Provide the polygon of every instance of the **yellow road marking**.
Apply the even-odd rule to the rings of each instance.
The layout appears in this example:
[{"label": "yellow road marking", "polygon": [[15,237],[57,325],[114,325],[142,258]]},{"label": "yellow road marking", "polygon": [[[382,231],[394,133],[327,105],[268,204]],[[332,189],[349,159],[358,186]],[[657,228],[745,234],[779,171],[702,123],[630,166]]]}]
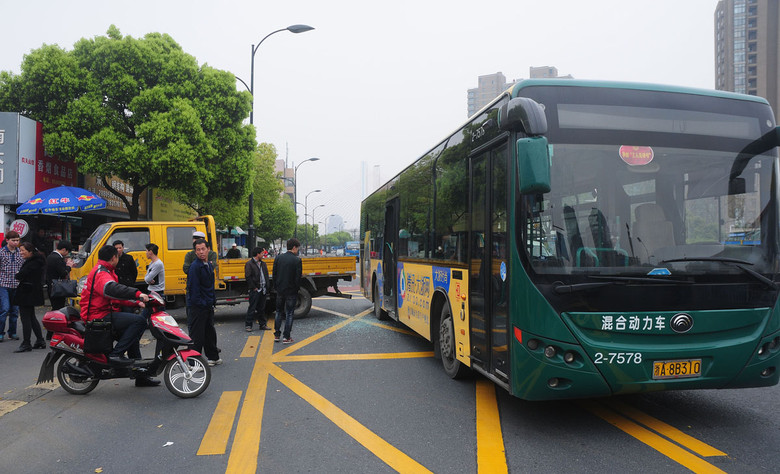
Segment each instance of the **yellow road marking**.
[{"label": "yellow road marking", "polygon": [[637,410],[637,409],[626,404],[615,400],[610,400],[609,406],[619,412],[629,417],[664,436],[705,457],[716,456],[727,456],[727,454],[681,431],[676,428]]},{"label": "yellow road marking", "polygon": [[249,336],[239,357],[254,357],[260,344],[261,336]]},{"label": "yellow road marking", "polygon": [[271,375],[281,382],[306,401],[354,439],[393,469],[403,473],[411,473],[432,472],[386,441],[361,424],[335,405],[307,386],[296,379],[291,375],[276,366],[271,366]]},{"label": "yellow road marking", "polygon": [[433,357],[433,351],[426,352],[385,353],[351,354],[337,354],[315,355],[291,356],[284,357],[283,362],[299,362],[322,361],[368,360],[400,359],[413,358],[428,358]]},{"label": "yellow road marking", "polygon": [[15,410],[27,404],[23,401],[13,400],[0,400],[0,417]]},{"label": "yellow road marking", "polygon": [[476,427],[477,449],[477,465],[479,473],[508,473],[503,437],[495,390],[495,385],[487,379],[481,378],[476,381]]},{"label": "yellow road marking", "polygon": [[262,339],[244,399],[239,417],[234,440],[231,449],[226,471],[230,473],[255,473],[257,466],[262,421],[268,381],[269,369],[272,365],[269,358],[273,351],[273,336],[267,331]]},{"label": "yellow road marking", "polygon": [[722,470],[669,441],[614,412],[593,401],[579,401],[579,405],[599,417],[633,437],[696,473],[722,473]]},{"label": "yellow road marking", "polygon": [[406,329],[394,327],[389,325],[373,321],[362,320],[361,323],[372,325],[380,328],[397,332],[407,335],[417,337],[422,337],[418,335],[418,334]]},{"label": "yellow road marking", "polygon": [[225,453],[229,437],[231,432],[242,393],[241,391],[225,391],[221,396],[196,455],[220,455]]}]

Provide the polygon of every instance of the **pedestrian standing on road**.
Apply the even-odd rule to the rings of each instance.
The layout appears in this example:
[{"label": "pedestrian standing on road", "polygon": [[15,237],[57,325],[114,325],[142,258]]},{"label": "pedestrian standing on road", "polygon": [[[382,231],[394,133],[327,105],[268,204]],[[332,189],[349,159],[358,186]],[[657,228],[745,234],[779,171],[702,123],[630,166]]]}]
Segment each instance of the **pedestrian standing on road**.
[{"label": "pedestrian standing on road", "polygon": [[[165,269],[162,260],[158,257],[159,247],[153,243],[148,243],[146,246],[146,257],[150,260],[144,280],[148,286],[148,291],[154,291],[164,298],[165,282]],[[144,316],[149,317],[152,313],[153,309],[150,304],[144,310]]]},{"label": "pedestrian standing on road", "polygon": [[216,301],[214,288],[215,280],[214,267],[208,259],[210,247],[206,239],[197,239],[195,243],[195,250],[196,260],[190,265],[187,280],[187,291],[189,295],[188,301],[191,323],[189,335],[193,342],[192,349],[205,354],[210,366],[222,364],[217,347],[217,336],[213,321],[214,317],[214,308]]},{"label": "pedestrian standing on road", "polygon": [[57,243],[57,249],[51,252],[46,258],[46,281],[52,310],[57,310],[65,306],[66,301],[66,297],[51,297],[52,285],[52,280],[68,279],[72,268],[68,265],[69,261],[65,259],[72,250],[72,244],[68,241],[64,240]]},{"label": "pedestrian standing on road", "polygon": [[253,321],[257,321],[260,330],[270,330],[271,328],[267,326],[267,319],[265,315],[265,309],[268,290],[270,281],[269,276],[269,272],[266,264],[262,259],[263,248],[257,247],[253,249],[251,258],[245,263],[245,278],[247,283],[249,294],[249,306],[246,314],[245,323],[245,330],[250,333],[252,330]]},{"label": "pedestrian standing on road", "polygon": [[[276,293],[275,337],[273,341],[277,342],[281,339],[283,344],[292,344],[291,332],[293,321],[293,316],[302,274],[302,261],[298,254],[300,247],[300,243],[297,239],[293,238],[287,241],[287,252],[278,255],[275,259],[273,267],[273,280]],[[284,312],[284,332],[282,333],[282,322]]]},{"label": "pedestrian standing on road", "polygon": [[118,251],[119,259],[115,271],[120,284],[130,287],[135,287],[138,272],[135,260],[132,256],[126,253],[123,241],[119,240],[115,240],[112,244]]},{"label": "pedestrian standing on road", "polygon": [[8,321],[8,328],[7,335],[9,339],[18,340],[17,331],[18,307],[13,302],[16,290],[19,282],[15,278],[16,273],[20,270],[24,260],[18,250],[20,243],[20,236],[18,232],[11,230],[5,234],[5,239],[6,245],[0,249],[0,343],[4,338],[6,318]]},{"label": "pedestrian standing on road", "polygon": [[[189,269],[193,262],[197,259],[194,248],[196,243],[200,238],[205,240],[206,236],[205,233],[201,231],[196,231],[192,233],[193,245],[193,250],[189,251],[184,257],[183,270],[185,275],[188,275]],[[187,319],[188,332],[192,332],[191,323],[190,306],[188,301],[189,297],[189,293],[187,289],[185,292],[185,303]],[[216,270],[217,267],[217,254],[213,251],[209,251],[208,260],[213,265]]]},{"label": "pedestrian standing on road", "polygon": [[[23,242],[18,250],[24,261],[18,272],[14,275],[19,284],[14,299],[14,304],[18,305],[22,324],[23,339],[19,348],[13,352],[30,352],[33,348],[40,349],[46,348],[40,324],[35,315],[35,307],[44,305],[43,285],[46,262],[43,254],[39,252],[31,242]],[[36,337],[35,345],[31,345],[31,331]]]}]

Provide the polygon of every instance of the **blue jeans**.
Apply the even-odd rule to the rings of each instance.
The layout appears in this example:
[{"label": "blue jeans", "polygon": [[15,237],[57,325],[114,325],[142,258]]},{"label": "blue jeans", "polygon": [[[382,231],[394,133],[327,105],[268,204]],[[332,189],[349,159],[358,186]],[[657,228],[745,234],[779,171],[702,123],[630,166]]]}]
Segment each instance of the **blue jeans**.
[{"label": "blue jeans", "polygon": [[17,332],[17,322],[19,311],[18,306],[12,305],[10,303],[14,298],[16,290],[15,288],[10,288],[0,287],[0,337],[2,337],[5,331],[5,327],[6,317],[8,317],[8,336],[16,336]]},{"label": "blue jeans", "polygon": [[285,317],[284,331],[283,334],[284,339],[290,339],[291,330],[293,325],[293,315],[297,299],[297,293],[291,296],[282,296],[277,294],[276,299],[275,331],[274,333],[277,338],[282,333],[281,329],[282,325],[282,316],[284,311]]}]

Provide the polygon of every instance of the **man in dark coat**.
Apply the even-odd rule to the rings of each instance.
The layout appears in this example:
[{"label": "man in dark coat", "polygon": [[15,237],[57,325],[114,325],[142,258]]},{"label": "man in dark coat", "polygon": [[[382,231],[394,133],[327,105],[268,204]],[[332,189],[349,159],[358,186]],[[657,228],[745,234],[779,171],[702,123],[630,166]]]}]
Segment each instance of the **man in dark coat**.
[{"label": "man in dark coat", "polygon": [[46,282],[48,289],[52,310],[56,310],[65,306],[66,297],[51,297],[52,285],[52,280],[68,279],[71,269],[66,259],[67,255],[72,251],[72,244],[68,241],[64,240],[57,243],[57,249],[49,254],[46,258]]},{"label": "man in dark coat", "polygon": [[[293,321],[293,316],[302,274],[302,262],[298,254],[300,243],[297,239],[293,238],[287,241],[288,251],[276,256],[273,267],[273,280],[276,293],[275,338],[276,343],[281,340],[285,344],[292,344],[291,332]],[[282,323],[284,319],[284,331],[282,334]]]},{"label": "man in dark coat", "polygon": [[119,260],[115,268],[115,272],[118,278],[118,282],[123,285],[131,287],[135,286],[138,273],[137,267],[134,258],[125,252],[123,240],[115,240],[112,244],[118,251]]},{"label": "man in dark coat", "polygon": [[262,259],[263,248],[257,247],[253,249],[251,258],[245,263],[245,276],[249,293],[249,305],[245,320],[245,330],[251,333],[253,323],[256,319],[261,330],[270,330],[271,328],[267,326],[267,319],[265,315],[265,306],[270,282],[268,269],[266,264]]}]

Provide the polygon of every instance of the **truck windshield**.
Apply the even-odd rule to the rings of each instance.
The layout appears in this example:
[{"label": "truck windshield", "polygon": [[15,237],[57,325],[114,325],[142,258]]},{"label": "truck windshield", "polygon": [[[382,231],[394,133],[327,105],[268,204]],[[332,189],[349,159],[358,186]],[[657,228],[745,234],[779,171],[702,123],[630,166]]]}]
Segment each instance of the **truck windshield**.
[{"label": "truck windshield", "polygon": [[96,243],[101,241],[104,236],[110,229],[110,224],[102,224],[96,228],[94,232],[86,240],[77,253],[76,258],[74,258],[74,267],[79,268],[83,266],[92,252],[99,250],[92,247],[97,244]]}]

